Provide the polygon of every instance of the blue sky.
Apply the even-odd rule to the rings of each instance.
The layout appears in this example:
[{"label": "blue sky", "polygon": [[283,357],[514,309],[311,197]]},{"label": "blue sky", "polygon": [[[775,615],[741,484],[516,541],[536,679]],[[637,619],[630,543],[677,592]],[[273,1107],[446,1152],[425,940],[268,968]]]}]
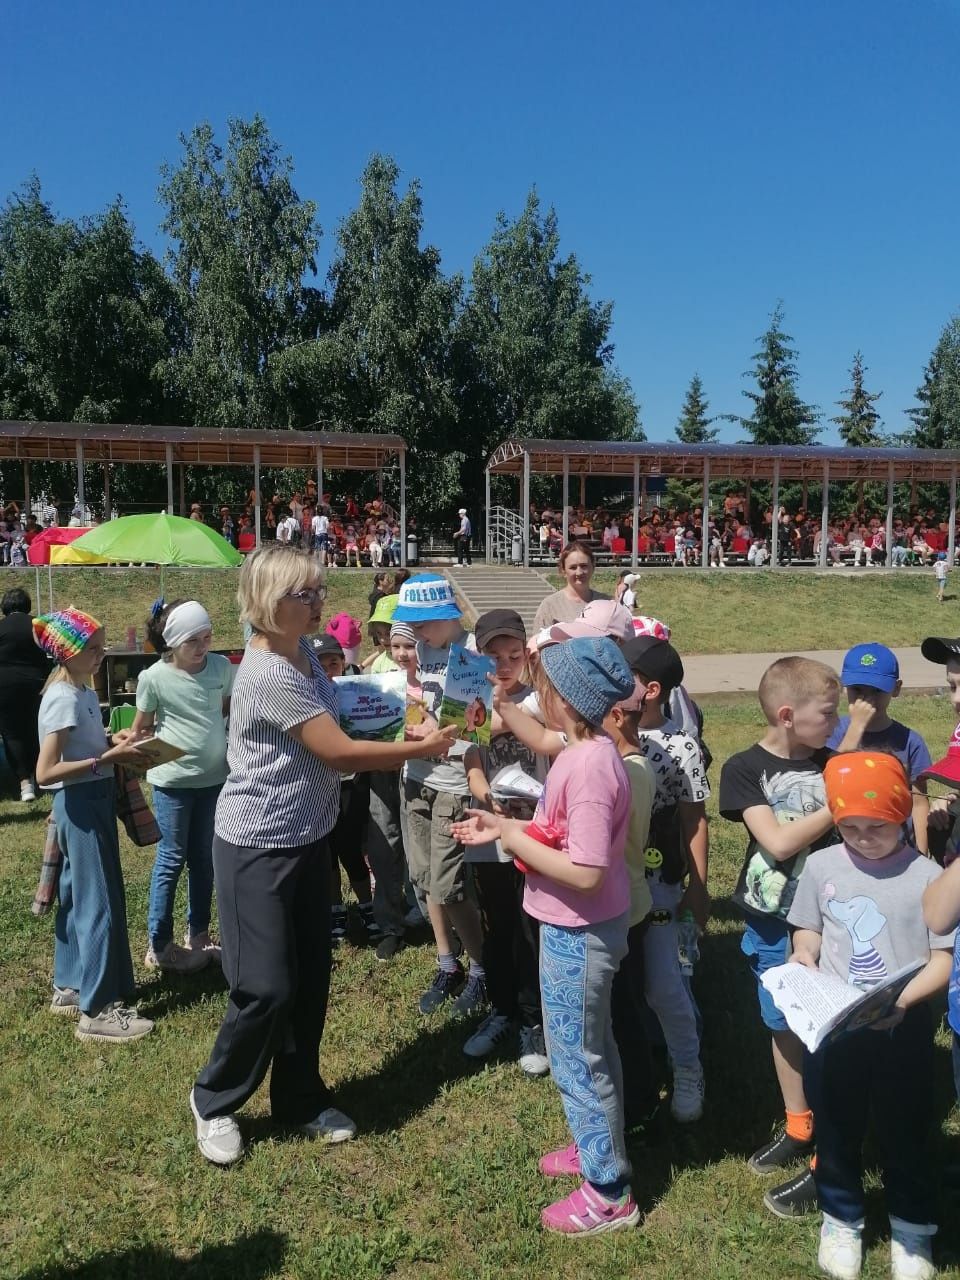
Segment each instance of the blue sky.
[{"label": "blue sky", "polygon": [[[171,0],[152,5],[8,1],[4,7],[6,56],[0,86],[0,192],[10,193],[34,170],[58,214],[95,213],[120,193],[144,242],[161,250],[156,189],[160,163],[179,158],[178,134],[208,119],[223,137],[226,119],[260,112],[294,165],[297,189],[318,202],[326,268],[337,222],[357,202],[357,178],[371,152],[385,151],[422,184],[427,238],[440,248],[446,269],[468,271],[501,209],[515,216],[532,184],[558,212],[563,251],[574,251],[593,280],[593,296],[614,301],[616,365],[631,379],[650,439],[671,436],[690,375],[699,370],[714,412],[747,412],[742,376],[778,297],[799,349],[800,394],[832,415],[855,349],[861,348],[888,427],[898,431],[942,325],[960,306],[957,139],[960,1],[949,0],[661,0],[446,3],[263,3]],[[739,439],[740,428],[724,425],[723,439]]]}]

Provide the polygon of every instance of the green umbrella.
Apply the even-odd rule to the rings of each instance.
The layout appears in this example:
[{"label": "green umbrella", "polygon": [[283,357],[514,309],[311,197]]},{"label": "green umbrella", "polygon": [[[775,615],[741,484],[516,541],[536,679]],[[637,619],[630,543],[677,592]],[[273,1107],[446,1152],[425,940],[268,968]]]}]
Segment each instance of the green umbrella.
[{"label": "green umbrella", "polygon": [[207,567],[239,566],[244,558],[221,535],[201,522],[163,513],[128,516],[108,521],[76,539],[73,545],[112,562],[145,563]]}]

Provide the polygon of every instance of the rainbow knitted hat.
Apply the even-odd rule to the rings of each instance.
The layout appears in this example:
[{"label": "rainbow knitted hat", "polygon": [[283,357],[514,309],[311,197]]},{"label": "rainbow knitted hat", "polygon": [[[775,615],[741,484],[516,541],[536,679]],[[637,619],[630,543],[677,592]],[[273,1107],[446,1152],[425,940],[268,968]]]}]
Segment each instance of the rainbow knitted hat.
[{"label": "rainbow knitted hat", "polygon": [[55,661],[61,664],[77,656],[85,647],[93,635],[102,628],[102,624],[90,615],[72,608],[68,608],[32,619],[32,624],[35,642]]}]

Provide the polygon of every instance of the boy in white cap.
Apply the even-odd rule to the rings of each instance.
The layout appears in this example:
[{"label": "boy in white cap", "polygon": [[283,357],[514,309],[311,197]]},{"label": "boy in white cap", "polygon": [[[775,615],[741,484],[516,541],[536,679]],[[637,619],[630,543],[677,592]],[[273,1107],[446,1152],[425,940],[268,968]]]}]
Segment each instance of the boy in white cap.
[{"label": "boy in white cap", "polygon": [[[411,760],[404,772],[401,795],[406,818],[407,851],[411,880],[425,896],[438,951],[438,967],[431,985],[418,1002],[421,1013],[430,1014],[449,1000],[455,1013],[465,1014],[487,1004],[480,914],[471,893],[463,846],[450,832],[451,823],[460,821],[471,798],[461,751],[442,760]],[[411,624],[417,640],[417,661],[425,711],[435,719],[439,713],[451,644],[475,649],[474,638],[463,628],[461,611],[449,582],[439,574],[424,573],[413,576],[401,585],[393,622]],[[459,937],[470,960],[469,977],[453,954],[451,924]],[[413,726],[408,733],[430,732],[435,726],[428,717],[423,726]]]}]

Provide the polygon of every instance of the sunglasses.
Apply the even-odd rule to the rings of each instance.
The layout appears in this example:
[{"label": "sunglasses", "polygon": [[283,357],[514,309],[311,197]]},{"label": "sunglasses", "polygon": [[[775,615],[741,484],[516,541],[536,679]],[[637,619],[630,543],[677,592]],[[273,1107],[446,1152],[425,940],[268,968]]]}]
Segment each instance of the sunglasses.
[{"label": "sunglasses", "polygon": [[317,602],[322,602],[326,599],[327,591],[325,586],[321,586],[314,588],[306,588],[296,592],[287,593],[284,598],[294,599],[303,605],[309,607],[313,607]]}]

